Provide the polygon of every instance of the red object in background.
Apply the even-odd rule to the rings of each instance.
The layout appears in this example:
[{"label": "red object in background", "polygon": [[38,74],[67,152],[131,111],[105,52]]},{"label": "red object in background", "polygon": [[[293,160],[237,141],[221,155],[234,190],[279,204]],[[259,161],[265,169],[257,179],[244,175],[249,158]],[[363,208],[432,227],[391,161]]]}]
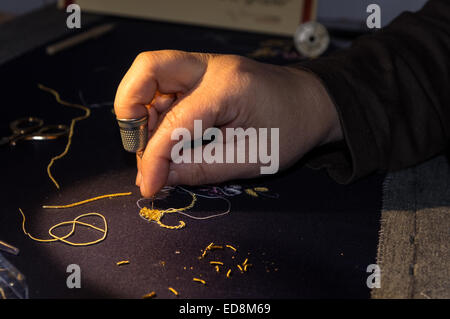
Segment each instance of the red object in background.
[{"label": "red object in background", "polygon": [[60,8],[64,8],[64,9],[68,7],[66,6],[70,6],[69,5],[74,3],[74,0],[60,0],[58,4]]},{"label": "red object in background", "polygon": [[315,3],[313,2],[316,0],[302,0],[304,1],[303,8],[303,13],[302,18],[300,22],[301,23],[309,22],[311,19]]}]

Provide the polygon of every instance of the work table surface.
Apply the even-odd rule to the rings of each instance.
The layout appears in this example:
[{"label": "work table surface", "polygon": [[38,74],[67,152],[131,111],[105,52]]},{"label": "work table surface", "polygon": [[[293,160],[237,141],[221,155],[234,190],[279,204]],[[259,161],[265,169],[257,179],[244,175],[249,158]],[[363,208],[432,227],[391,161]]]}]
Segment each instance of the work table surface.
[{"label": "work table surface", "polygon": [[[62,187],[58,191],[47,176],[46,167],[52,157],[62,152],[67,140],[20,142],[14,147],[1,147],[0,152],[1,199],[0,218],[0,239],[19,247],[19,256],[4,255],[26,276],[31,298],[86,298],[90,297],[139,298],[154,290],[159,298],[176,298],[167,288],[173,286],[179,293],[178,298],[369,298],[370,290],[366,287],[367,265],[375,263],[377,248],[383,176],[374,175],[348,186],[337,184],[322,171],[311,170],[301,162],[289,170],[264,179],[232,181],[223,185],[237,184],[247,187],[266,187],[280,198],[255,197],[244,194],[229,198],[232,212],[223,216],[206,220],[195,220],[179,215],[165,216],[165,223],[176,225],[180,219],[186,222],[186,227],[180,230],[169,230],[141,219],[136,202],[141,196],[135,184],[135,156],[123,150],[116,121],[111,106],[118,83],[138,53],[147,50],[176,49],[189,51],[246,54],[255,50],[265,39],[284,39],[264,35],[147,21],[99,16],[95,23],[113,22],[117,25],[113,31],[95,40],[87,42],[53,56],[45,55],[45,43],[1,65],[2,117],[0,121],[0,136],[8,135],[10,121],[25,116],[39,116],[48,124],[67,124],[82,112],[59,105],[52,95],[38,89],[37,84],[41,83],[58,91],[65,100],[80,103],[80,95],[89,104],[105,102],[105,106],[94,108],[90,117],[76,124],[72,145],[67,155],[53,165],[52,172]],[[108,224],[108,234],[103,242],[87,247],[73,247],[60,242],[36,243],[23,234],[19,206],[27,216],[26,229],[36,237],[48,238],[48,229],[55,224],[89,212],[104,214]],[[66,204],[101,195],[121,192],[133,192],[130,196],[102,200],[64,210],[47,210],[40,206],[48,204]],[[227,208],[225,201],[200,198],[190,214],[219,213]],[[67,268],[71,264],[80,265],[82,286],[79,290],[66,288]],[[212,242],[221,245],[229,244],[237,248],[236,253],[229,249],[215,251],[205,259],[199,259],[203,249]],[[175,193],[166,199],[174,207],[186,206],[191,200],[187,194]],[[227,279],[225,266],[218,274],[207,258],[216,258],[227,262],[233,270],[231,277]],[[85,229],[78,229],[73,239],[91,240],[99,235]],[[242,275],[235,265],[246,259],[253,265]],[[205,279],[206,286],[193,281],[193,277]],[[291,61],[268,59],[272,63],[286,64]],[[130,264],[119,266],[115,265],[120,260],[128,260]]]}]

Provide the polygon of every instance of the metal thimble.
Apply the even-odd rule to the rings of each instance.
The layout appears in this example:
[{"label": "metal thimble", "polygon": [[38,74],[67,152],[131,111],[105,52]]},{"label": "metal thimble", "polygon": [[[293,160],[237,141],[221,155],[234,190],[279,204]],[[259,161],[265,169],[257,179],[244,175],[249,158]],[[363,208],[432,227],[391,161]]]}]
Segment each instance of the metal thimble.
[{"label": "metal thimble", "polygon": [[148,115],[138,119],[117,119],[120,131],[122,141],[125,151],[136,153],[141,156],[146,146],[148,137],[148,131],[147,127],[148,121]]}]

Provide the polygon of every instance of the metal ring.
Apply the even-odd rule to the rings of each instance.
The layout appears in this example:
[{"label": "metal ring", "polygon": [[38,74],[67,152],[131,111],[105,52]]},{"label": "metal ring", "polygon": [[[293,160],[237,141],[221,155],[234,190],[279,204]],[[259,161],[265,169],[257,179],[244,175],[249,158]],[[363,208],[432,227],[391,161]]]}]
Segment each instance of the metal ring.
[{"label": "metal ring", "polygon": [[146,115],[140,118],[126,119],[121,119],[117,118],[117,122],[118,122],[120,128],[129,129],[134,129],[143,125],[145,125],[146,127],[148,120],[148,115]]}]

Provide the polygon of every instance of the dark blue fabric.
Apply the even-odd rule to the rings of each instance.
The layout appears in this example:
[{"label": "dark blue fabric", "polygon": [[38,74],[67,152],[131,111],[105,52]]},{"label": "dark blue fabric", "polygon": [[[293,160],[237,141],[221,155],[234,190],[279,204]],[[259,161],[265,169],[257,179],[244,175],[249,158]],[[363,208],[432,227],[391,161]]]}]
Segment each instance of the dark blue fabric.
[{"label": "dark blue fabric", "polygon": [[[91,118],[77,123],[71,149],[66,157],[56,162],[52,170],[62,188],[58,192],[47,176],[46,167],[51,157],[64,150],[65,141],[22,143],[13,148],[0,148],[1,203],[0,224],[0,238],[21,248],[20,256],[8,258],[27,276],[31,298],[127,297],[136,298],[154,290],[160,298],[172,298],[168,285],[178,290],[181,298],[317,298],[322,297],[369,298],[369,290],[366,286],[366,267],[375,261],[380,210],[382,176],[373,176],[350,186],[338,185],[324,173],[305,168],[302,162],[290,170],[268,179],[232,182],[246,185],[265,186],[280,195],[280,199],[254,198],[244,194],[231,199],[232,209],[229,215],[205,221],[192,220],[181,216],[169,216],[164,220],[172,225],[183,219],[188,226],[180,231],[167,230],[140,219],[135,202],[140,196],[134,182],[136,170],[134,155],[123,151],[114,116],[109,106],[92,110]],[[36,84],[41,83],[58,90],[64,99],[79,103],[79,89],[88,103],[112,101],[119,81],[137,54],[143,50],[166,49],[245,54],[252,51],[266,36],[203,28],[114,18],[117,24],[116,30],[95,41],[91,41],[52,57],[46,56],[41,48],[1,67],[2,116],[0,120],[0,134],[8,134],[8,122],[18,117],[32,115],[44,118],[47,124],[67,123],[80,112],[57,104],[52,96],[39,90]],[[32,241],[21,232],[20,206],[28,217],[27,230],[35,236],[46,237],[48,228],[55,223],[92,211],[103,213],[108,221],[109,232],[105,242],[89,247],[71,247],[61,243],[39,243]],[[253,266],[242,276],[234,267],[232,278],[227,280],[224,272],[217,274],[211,265],[197,258],[210,242],[234,245],[238,250],[234,260],[229,250],[218,252],[215,258],[233,264],[248,259]],[[41,205],[73,202],[104,194],[131,191],[133,196],[104,200],[62,211],[44,210]],[[66,283],[68,264],[79,264],[82,274],[82,289],[67,289]],[[226,208],[223,202],[200,199],[192,213],[219,212]],[[185,194],[170,199],[170,206],[184,207],[190,200]],[[93,240],[97,234],[81,229],[74,240]],[[191,280],[195,276],[207,280],[206,287]],[[131,264],[118,267],[116,261],[129,260]]]}]

